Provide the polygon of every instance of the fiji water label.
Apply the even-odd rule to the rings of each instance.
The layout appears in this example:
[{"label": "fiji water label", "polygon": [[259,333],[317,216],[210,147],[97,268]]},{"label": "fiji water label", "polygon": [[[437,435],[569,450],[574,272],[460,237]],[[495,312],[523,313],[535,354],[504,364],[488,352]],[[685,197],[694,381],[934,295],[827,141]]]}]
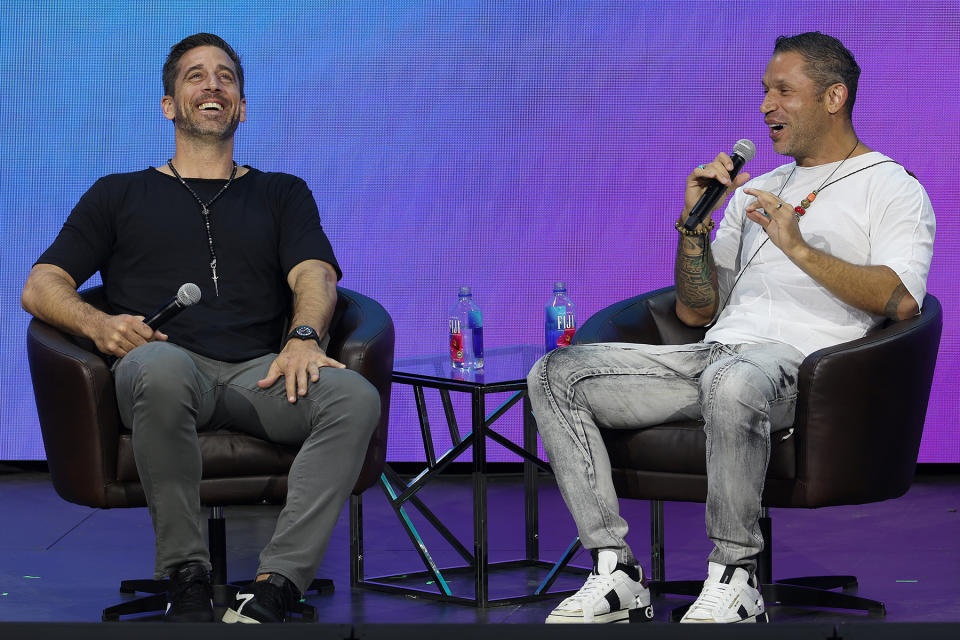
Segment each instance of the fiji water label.
[{"label": "fiji water label", "polygon": [[570,345],[576,330],[575,314],[568,313],[565,305],[558,306],[545,306],[545,347],[547,351],[557,348]]},{"label": "fiji water label", "polygon": [[450,318],[450,342],[449,340],[450,355],[452,362],[459,363],[464,361],[464,342],[463,335],[459,319],[455,318]]}]

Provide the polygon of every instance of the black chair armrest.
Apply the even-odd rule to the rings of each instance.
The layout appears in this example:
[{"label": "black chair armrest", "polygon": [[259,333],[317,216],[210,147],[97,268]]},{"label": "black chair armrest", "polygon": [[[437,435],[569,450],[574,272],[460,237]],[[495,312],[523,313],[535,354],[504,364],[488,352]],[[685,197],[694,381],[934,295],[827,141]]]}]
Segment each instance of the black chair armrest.
[{"label": "black chair armrest", "polygon": [[922,313],[914,318],[890,324],[860,339],[820,350],[805,358],[799,372],[799,396],[795,424],[798,441],[798,478],[807,494],[803,500],[813,506],[825,506],[827,500],[832,504],[851,504],[855,495],[859,503],[896,497],[906,492],[914,474],[942,329],[942,311],[939,301],[931,294],[925,298]]},{"label": "black chair armrest", "polygon": [[580,344],[602,342],[624,342],[648,344],[687,344],[699,342],[703,337],[705,329],[701,327],[690,327],[680,321],[675,312],[675,287],[667,287],[626,299],[609,306],[592,315],[575,334],[573,343]]},{"label": "black chair armrest", "polygon": [[357,494],[374,484],[382,471],[386,455],[395,334],[392,319],[383,307],[373,299],[342,287],[338,287],[338,300],[330,331],[331,340],[327,350],[330,356],[344,363],[347,367],[360,373],[377,388],[381,399],[381,415],[379,424],[371,439],[362,471],[354,489]]},{"label": "black chair armrest", "polygon": [[112,375],[102,356],[79,345],[76,340],[42,321],[35,319],[29,323],[27,334],[27,353],[40,425],[52,481],[58,494],[66,500],[84,505],[106,507],[105,486],[116,481],[117,443],[121,424],[117,409]]}]

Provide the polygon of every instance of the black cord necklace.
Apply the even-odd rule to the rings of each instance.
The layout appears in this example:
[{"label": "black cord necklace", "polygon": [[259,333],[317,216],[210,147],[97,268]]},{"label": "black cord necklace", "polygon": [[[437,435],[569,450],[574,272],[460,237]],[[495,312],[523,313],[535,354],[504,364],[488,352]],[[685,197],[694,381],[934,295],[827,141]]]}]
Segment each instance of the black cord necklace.
[{"label": "black cord necklace", "polygon": [[[806,208],[809,208],[819,193],[827,186],[829,186],[828,182],[839,169],[860,145],[858,138],[855,145],[840,163],[827,177],[820,186],[812,191],[807,197],[802,200],[800,205],[794,207],[794,216],[799,221],[802,216],[806,214]],[[795,165],[777,195],[778,199],[789,182],[796,170],[797,165]],[[776,208],[780,208],[784,202],[779,202]],[[849,176],[843,176],[841,179]]]},{"label": "black cord necklace", "polygon": [[[858,142],[848,155],[830,174],[821,186],[813,192],[814,197],[826,188],[858,173],[884,163],[897,163],[893,160],[883,160],[855,170],[832,181],[828,182],[860,143]],[[737,275],[726,297],[714,316],[709,326],[713,326],[732,296],[732,292],[747,269],[765,245],[770,241],[771,237],[767,236],[741,269]],[[778,200],[796,170],[795,165],[777,193]],[[813,199],[809,198],[803,200],[800,208],[809,207]],[[798,223],[806,212],[801,213],[795,209],[794,215]],[[742,243],[747,220],[745,216],[740,236]]]},{"label": "black cord necklace", "polygon": [[167,164],[173,174],[179,181],[193,196],[200,205],[209,245],[211,275],[215,290],[215,296],[219,296],[218,284],[217,261],[212,234],[210,219],[210,208],[214,203],[230,186],[236,176],[238,168],[234,161],[232,171],[230,177],[224,185],[206,204],[180,175],[172,163],[172,158]]}]

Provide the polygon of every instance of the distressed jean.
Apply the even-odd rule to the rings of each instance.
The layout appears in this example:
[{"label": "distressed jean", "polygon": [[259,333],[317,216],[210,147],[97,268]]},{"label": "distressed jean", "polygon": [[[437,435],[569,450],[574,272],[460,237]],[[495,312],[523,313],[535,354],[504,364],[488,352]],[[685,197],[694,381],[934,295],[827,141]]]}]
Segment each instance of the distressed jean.
[{"label": "distressed jean", "polygon": [[236,364],[209,359],[167,342],[150,342],[131,351],[115,367],[115,383],[122,422],[131,429],[135,461],[145,493],[156,536],[156,578],[167,576],[183,563],[198,562],[210,569],[209,555],[202,532],[199,487],[202,474],[201,452],[197,432],[226,426],[275,443],[300,447],[288,474],[288,492],[271,540],[261,554],[258,574],[277,573],[291,580],[302,594],[315,576],[335,524],[359,474],[371,435],[379,420],[380,398],[376,388],[354,370],[321,367],[320,377],[296,403],[288,403],[283,377],[267,389],[258,388],[257,381],[264,378],[275,354]]},{"label": "distressed jean", "polygon": [[575,521],[584,548],[616,550],[621,562],[633,564],[637,561],[624,539],[629,526],[619,513],[609,458],[598,428],[636,429],[678,420],[703,419],[706,438],[706,465],[708,481],[705,528],[714,545],[708,561],[729,565],[742,565],[752,572],[763,543],[759,525],[761,498],[770,452],[770,434],[793,423],[797,390],[797,373],[804,354],[785,344],[725,344],[651,345],[624,343],[574,345],[554,350],[539,360],[528,375],[528,391],[537,425],[563,497]]}]

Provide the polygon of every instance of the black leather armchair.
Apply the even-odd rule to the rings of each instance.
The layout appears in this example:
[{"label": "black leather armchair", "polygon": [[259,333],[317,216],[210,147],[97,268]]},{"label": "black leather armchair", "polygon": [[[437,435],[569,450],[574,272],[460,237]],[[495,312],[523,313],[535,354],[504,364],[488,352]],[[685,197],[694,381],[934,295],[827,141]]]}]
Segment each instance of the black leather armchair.
[{"label": "black leather armchair", "polygon": [[[859,609],[882,615],[885,611],[883,603],[829,590],[856,591],[857,583],[854,576],[823,576],[772,581],[771,524],[766,507],[820,507],[874,502],[902,496],[912,484],[942,328],[942,309],[936,297],[927,295],[920,315],[905,321],[889,322],[863,338],[817,351],[804,360],[799,371],[799,394],[792,433],[787,438],[774,438],[763,498],[764,512],[761,523],[766,545],[757,567],[765,601],[769,604]],[[620,497],[651,500],[654,591],[697,596],[703,583],[696,581],[665,582],[662,500],[701,502],[706,501],[705,437],[700,420],[659,425],[634,431],[602,430],[611,461],[614,484]],[[705,330],[686,326],[675,315],[675,291],[670,287],[621,301],[593,315],[576,334],[575,343],[608,342],[614,341],[657,344],[680,344],[700,341]]]},{"label": "black leather armchair", "polygon": [[[67,501],[97,508],[144,507],[146,503],[134,461],[130,432],[120,422],[111,370],[90,341],[66,334],[35,318],[28,326],[27,349],[38,414],[52,482],[58,494]],[[209,536],[215,601],[223,603],[231,596],[226,581],[226,547],[222,507],[230,505],[282,504],[286,497],[287,474],[297,450],[238,432],[221,430],[199,434],[204,469],[200,487],[201,502],[211,507]],[[394,322],[380,304],[365,296],[338,286],[338,298],[330,329],[329,355],[366,377],[381,393],[381,420],[372,438],[353,494],[359,494],[378,480],[385,460],[394,346]],[[123,615],[161,610],[166,606],[163,581],[133,580],[122,582],[121,592],[141,591],[158,595],[113,606],[103,611],[103,620],[114,620]],[[106,305],[101,287],[84,290],[83,298],[100,309]],[[300,612],[308,618],[316,615],[311,606]]]}]

